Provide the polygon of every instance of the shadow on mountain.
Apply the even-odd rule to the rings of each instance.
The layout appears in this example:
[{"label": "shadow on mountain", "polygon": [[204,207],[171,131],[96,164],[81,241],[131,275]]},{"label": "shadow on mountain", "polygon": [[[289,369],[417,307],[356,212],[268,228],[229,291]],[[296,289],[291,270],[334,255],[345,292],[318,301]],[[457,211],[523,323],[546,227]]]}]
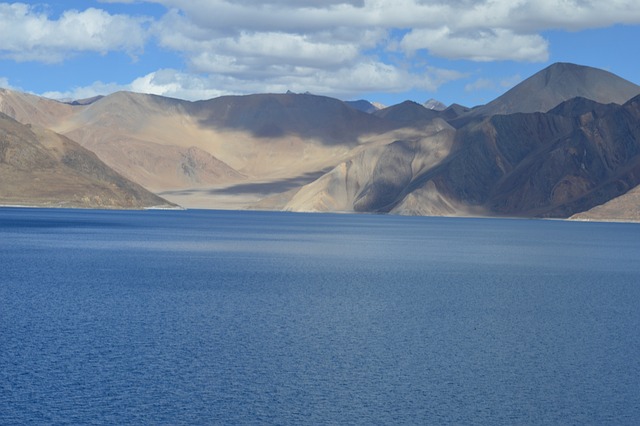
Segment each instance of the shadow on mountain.
[{"label": "shadow on mountain", "polygon": [[205,128],[219,128],[246,131],[258,138],[281,138],[289,135],[319,140],[326,144],[355,144],[360,136],[364,134],[385,132],[397,126],[393,123],[370,114],[355,109],[336,99],[321,96],[290,94],[259,94],[240,96],[226,96],[204,101],[193,102],[190,106],[190,111]]},{"label": "shadow on mountain", "polygon": [[260,182],[242,183],[220,188],[197,188],[162,192],[162,194],[168,194],[185,196],[198,194],[217,195],[237,195],[260,194],[274,194],[284,192],[307,184],[317,179],[326,173],[329,170],[321,170],[323,171],[310,172],[296,177],[266,182]]}]

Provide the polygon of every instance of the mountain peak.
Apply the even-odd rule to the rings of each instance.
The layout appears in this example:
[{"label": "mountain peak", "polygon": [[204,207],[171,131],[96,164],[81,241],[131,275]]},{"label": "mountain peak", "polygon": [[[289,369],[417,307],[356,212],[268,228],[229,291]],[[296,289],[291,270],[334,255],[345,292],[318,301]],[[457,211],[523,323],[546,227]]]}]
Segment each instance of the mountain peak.
[{"label": "mountain peak", "polygon": [[357,110],[368,113],[372,113],[380,109],[377,105],[373,103],[363,99],[359,100],[351,101],[344,101],[347,105]]},{"label": "mountain peak", "polygon": [[374,115],[399,124],[406,125],[415,125],[430,121],[438,116],[438,111],[429,109],[419,103],[409,100],[407,100],[399,104],[391,106],[375,112]]},{"label": "mountain peak", "polygon": [[431,110],[440,111],[444,111],[447,107],[445,104],[435,99],[431,98],[423,104],[424,107]]},{"label": "mountain peak", "polygon": [[500,114],[543,112],[547,112],[561,103],[576,97],[581,97],[604,104],[613,103],[622,104],[640,93],[640,86],[630,82],[605,70],[569,63],[559,62],[551,65],[525,80],[491,102],[475,109],[464,117],[464,121]]}]

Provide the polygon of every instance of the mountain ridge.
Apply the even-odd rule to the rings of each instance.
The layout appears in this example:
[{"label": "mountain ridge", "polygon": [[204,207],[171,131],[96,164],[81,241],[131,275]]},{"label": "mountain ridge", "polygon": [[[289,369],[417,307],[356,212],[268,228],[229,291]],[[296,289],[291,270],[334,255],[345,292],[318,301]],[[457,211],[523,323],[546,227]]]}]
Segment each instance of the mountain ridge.
[{"label": "mountain ridge", "polygon": [[538,217],[569,217],[623,195],[637,185],[636,155],[638,115],[635,107],[640,87],[605,71],[574,64],[555,63],[528,78],[486,105],[470,108],[455,104],[430,109],[412,100],[371,112],[369,101],[344,102],[333,98],[308,94],[260,94],[223,97],[193,102],[159,96],[123,92],[67,104],[7,90],[0,91],[0,109],[22,121],[66,135],[91,151],[120,174],[182,204],[210,208],[244,208],[251,207],[312,211],[386,212],[402,214],[472,215]]},{"label": "mountain ridge", "polygon": [[[568,217],[596,206],[621,195],[640,184],[640,95],[622,105],[589,103],[595,107],[586,112],[568,104],[584,102],[578,98],[559,106],[554,113],[519,113],[493,116],[478,124],[452,131],[447,141],[447,152],[440,161],[419,172],[414,168],[415,150],[409,155],[386,155],[397,162],[387,168],[396,170],[393,177],[371,170],[371,164],[380,164],[382,155],[370,150],[376,160],[342,164],[337,170],[344,170],[346,181],[339,179],[333,181],[335,186],[314,184],[300,190],[288,205],[288,209],[318,211],[321,206],[331,204],[328,200],[339,198],[339,194],[349,194],[349,188],[367,188],[366,199],[381,199],[385,202],[362,204],[362,194],[356,194],[342,204],[342,210],[431,214],[536,217]],[[353,184],[349,184],[349,176],[367,176]],[[412,143],[408,141],[395,141],[395,145]],[[299,202],[304,195],[307,205]]]}]

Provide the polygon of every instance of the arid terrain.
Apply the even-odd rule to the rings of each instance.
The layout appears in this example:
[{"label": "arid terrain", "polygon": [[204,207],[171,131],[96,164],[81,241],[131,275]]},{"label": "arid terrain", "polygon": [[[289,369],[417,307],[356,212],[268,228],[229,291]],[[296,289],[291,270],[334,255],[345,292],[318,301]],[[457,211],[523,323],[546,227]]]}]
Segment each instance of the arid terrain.
[{"label": "arid terrain", "polygon": [[95,154],[66,137],[49,130],[32,125],[23,125],[0,112],[0,204],[5,205],[99,208],[171,208],[176,206],[146,190],[139,185],[122,177],[97,158]]},{"label": "arid terrain", "polygon": [[[640,173],[640,87],[603,70],[559,62],[530,77],[488,104],[471,108],[455,104],[445,108],[432,99],[427,106],[409,101],[382,109],[366,101],[350,102],[308,94],[264,94],[222,97],[196,102],[125,92],[66,103],[5,89],[0,90],[0,112],[6,114],[2,119],[1,205],[17,201],[37,205],[64,205],[138,207],[165,203],[141,188],[187,208],[249,209],[391,213],[417,215],[541,217],[611,220],[638,220]],[[130,191],[127,195],[114,193],[116,187]],[[85,193],[73,186],[83,186]]]}]

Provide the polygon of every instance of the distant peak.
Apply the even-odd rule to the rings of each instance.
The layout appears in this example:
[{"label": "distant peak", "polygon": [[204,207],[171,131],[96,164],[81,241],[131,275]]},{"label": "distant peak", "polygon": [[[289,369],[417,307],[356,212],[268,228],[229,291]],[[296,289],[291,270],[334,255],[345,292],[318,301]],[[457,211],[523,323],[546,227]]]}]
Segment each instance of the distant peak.
[{"label": "distant peak", "polygon": [[551,75],[561,75],[565,73],[571,73],[576,74],[592,72],[606,72],[606,71],[583,65],[565,62],[556,62],[541,71],[542,74]]},{"label": "distant peak", "polygon": [[424,107],[435,111],[442,111],[446,109],[447,107],[445,104],[435,99],[431,98],[423,104]]},{"label": "distant peak", "polygon": [[398,106],[410,106],[414,107],[416,106],[424,108],[424,106],[412,100],[406,100],[397,105]]},{"label": "distant peak", "polygon": [[312,95],[314,94],[309,91],[305,91],[304,93],[297,93],[290,90],[287,90],[285,94],[288,95]]},{"label": "distant peak", "polygon": [[85,105],[89,105],[103,98],[105,96],[100,95],[89,98],[81,99],[76,99],[64,100],[66,101],[61,100],[61,102],[67,103],[71,105],[78,106]]},{"label": "distant peak", "polygon": [[574,64],[576,63],[564,62],[556,62],[546,67],[549,69],[566,69],[589,68],[587,67],[582,65]]},{"label": "distant peak", "polygon": [[499,114],[510,114],[520,112],[528,113],[533,112],[546,112],[563,102],[577,97],[581,97],[604,104],[612,103],[623,104],[632,97],[640,93],[640,87],[608,71],[588,66],[564,62],[556,62],[518,84],[501,96],[469,113],[468,117],[483,117]]},{"label": "distant peak", "polygon": [[363,99],[359,100],[351,101],[344,101],[347,105],[355,109],[368,113],[372,113],[382,108],[380,108],[375,104]]}]

